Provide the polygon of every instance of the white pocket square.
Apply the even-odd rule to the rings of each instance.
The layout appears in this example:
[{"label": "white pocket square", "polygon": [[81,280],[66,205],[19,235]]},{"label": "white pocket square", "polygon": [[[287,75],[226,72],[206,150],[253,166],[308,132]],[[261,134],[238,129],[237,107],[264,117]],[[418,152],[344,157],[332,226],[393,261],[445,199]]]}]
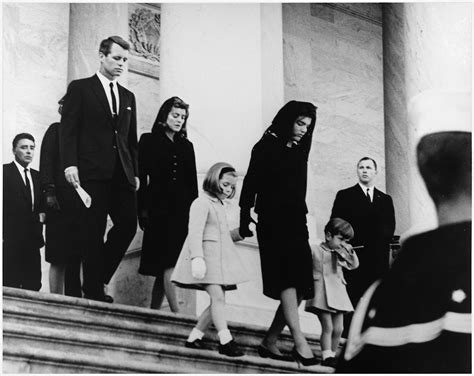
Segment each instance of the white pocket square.
[{"label": "white pocket square", "polygon": [[131,107],[128,107],[125,109],[131,111]]}]

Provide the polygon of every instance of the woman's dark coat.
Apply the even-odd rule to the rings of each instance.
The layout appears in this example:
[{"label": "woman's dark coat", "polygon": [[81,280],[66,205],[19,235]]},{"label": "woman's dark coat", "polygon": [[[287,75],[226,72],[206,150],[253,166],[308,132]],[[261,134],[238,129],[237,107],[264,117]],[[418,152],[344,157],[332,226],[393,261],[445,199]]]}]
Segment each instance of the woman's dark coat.
[{"label": "woman's dark coat", "polygon": [[[258,215],[257,236],[259,245],[264,289],[264,294],[278,300],[283,289],[293,287],[306,298],[311,298],[313,294],[312,263],[311,252],[308,242],[308,232],[306,222],[307,207],[305,202],[307,179],[307,164],[316,117],[316,108],[312,103],[292,101],[286,104],[276,115],[271,125],[253,148],[248,170],[244,180],[239,204],[243,212],[255,206],[255,211]],[[311,116],[312,121],[305,135],[298,143],[288,148],[287,144],[292,134],[293,126],[298,116]]]},{"label": "woman's dark coat", "polygon": [[198,195],[195,155],[192,143],[181,133],[176,134],[173,142],[166,136],[163,125],[157,124],[153,129],[153,133],[146,133],[141,136],[139,143],[139,174],[141,185],[138,194],[138,209],[139,213],[146,211],[149,218],[149,224],[144,231],[141,260],[139,272],[145,275],[157,276],[165,269],[174,267],[186,237],[187,231],[190,205]]}]

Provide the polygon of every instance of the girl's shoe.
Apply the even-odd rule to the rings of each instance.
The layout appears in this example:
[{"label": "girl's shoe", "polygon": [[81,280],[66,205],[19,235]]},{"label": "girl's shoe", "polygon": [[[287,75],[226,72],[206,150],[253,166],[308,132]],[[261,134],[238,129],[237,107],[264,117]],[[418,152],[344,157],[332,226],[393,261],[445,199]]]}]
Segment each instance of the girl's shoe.
[{"label": "girl's shoe", "polygon": [[330,357],[325,359],[324,359],[321,364],[323,366],[325,366],[335,368],[336,366],[337,361],[335,357]]},{"label": "girl's shoe", "polygon": [[211,348],[207,345],[200,339],[197,339],[193,341],[192,342],[188,341],[185,342],[185,347],[187,348],[198,349],[207,350],[211,350]]},{"label": "girl's shoe", "polygon": [[291,356],[277,354],[269,350],[269,349],[262,345],[260,345],[257,350],[258,353],[260,357],[264,358],[268,358],[277,360],[286,361],[291,361],[293,360]]},{"label": "girl's shoe", "polygon": [[292,355],[294,359],[298,364],[298,365],[302,364],[304,366],[310,366],[318,364],[318,359],[314,355],[313,353],[313,357],[309,358],[306,358],[301,355],[297,350],[296,347],[293,347],[292,351]]},{"label": "girl's shoe", "polygon": [[233,339],[231,341],[223,345],[221,344],[219,345],[218,352],[221,354],[226,355],[230,357],[239,357],[244,355],[244,353],[239,349]]}]

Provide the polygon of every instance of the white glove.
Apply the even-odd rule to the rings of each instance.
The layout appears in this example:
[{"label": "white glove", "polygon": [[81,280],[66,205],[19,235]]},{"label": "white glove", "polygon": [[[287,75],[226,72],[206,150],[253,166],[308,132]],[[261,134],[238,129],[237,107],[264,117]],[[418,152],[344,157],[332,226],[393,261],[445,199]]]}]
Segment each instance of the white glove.
[{"label": "white glove", "polygon": [[206,264],[204,258],[200,257],[197,257],[192,259],[191,263],[192,273],[193,278],[199,279],[203,279],[206,273]]}]

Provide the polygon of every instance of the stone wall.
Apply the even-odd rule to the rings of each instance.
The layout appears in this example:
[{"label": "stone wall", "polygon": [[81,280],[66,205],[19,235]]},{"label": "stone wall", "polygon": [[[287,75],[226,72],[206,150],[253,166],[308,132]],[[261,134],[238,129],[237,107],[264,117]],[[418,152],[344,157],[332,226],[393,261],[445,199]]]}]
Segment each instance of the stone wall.
[{"label": "stone wall", "polygon": [[381,189],[385,189],[382,49],[381,5],[376,4],[293,4],[283,4],[283,32],[285,100],[293,99],[310,101],[318,106],[318,117],[310,156],[307,200],[311,218],[315,220],[317,236],[321,237],[323,227],[329,218],[336,192],[357,182],[355,163],[363,156],[371,156],[378,162],[379,170],[376,186]]},{"label": "stone wall", "polygon": [[13,160],[11,141],[16,134],[22,132],[30,133],[36,138],[37,152],[31,167],[38,169],[39,163],[39,148],[44,132],[51,123],[59,120],[58,107],[57,101],[65,94],[67,76],[69,21],[69,4],[9,3],[3,5],[3,61],[2,84],[3,95],[2,112],[2,159],[4,164]]}]

